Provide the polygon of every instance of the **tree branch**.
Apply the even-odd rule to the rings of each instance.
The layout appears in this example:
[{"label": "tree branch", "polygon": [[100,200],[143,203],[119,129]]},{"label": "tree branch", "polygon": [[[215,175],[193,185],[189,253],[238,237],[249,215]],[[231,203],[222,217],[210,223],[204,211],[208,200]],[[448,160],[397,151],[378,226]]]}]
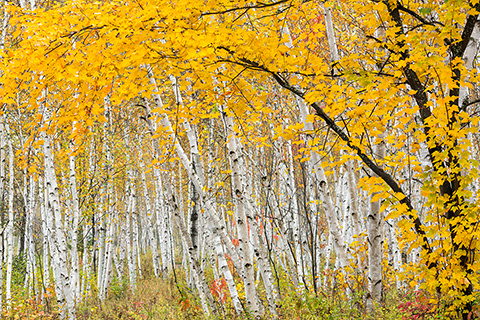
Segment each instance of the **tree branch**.
[{"label": "tree branch", "polygon": [[219,11],[206,12],[201,14],[202,17],[210,15],[223,14],[236,11],[242,10],[257,9],[261,9],[265,8],[279,5],[289,1],[291,0],[280,0],[280,1],[269,3],[264,3],[257,1],[255,4],[247,6],[240,7],[236,7]]},{"label": "tree branch", "polygon": [[[392,176],[376,164],[369,156],[353,143],[349,136],[345,133],[343,129],[336,124],[334,120],[327,115],[318,103],[310,103],[310,104],[316,113],[337,136],[344,141],[351,150],[356,153],[367,167],[368,167],[388,185],[394,193],[399,193],[404,196],[399,202],[407,206],[408,212],[408,218],[413,222],[415,231],[420,237],[422,241],[421,245],[422,249],[426,250],[428,254],[433,253],[429,243],[422,223],[418,217],[414,215],[414,209],[409,198]],[[248,65],[253,69],[262,71],[270,74],[279,85],[301,98],[305,100],[305,93],[299,89],[289,84],[287,80],[277,72],[269,70],[268,68],[254,61],[252,61],[246,58],[239,58],[243,66]],[[219,47],[219,49],[225,50],[234,56],[234,51],[225,47]],[[428,267],[432,267],[436,266],[436,262],[431,262]]]}]

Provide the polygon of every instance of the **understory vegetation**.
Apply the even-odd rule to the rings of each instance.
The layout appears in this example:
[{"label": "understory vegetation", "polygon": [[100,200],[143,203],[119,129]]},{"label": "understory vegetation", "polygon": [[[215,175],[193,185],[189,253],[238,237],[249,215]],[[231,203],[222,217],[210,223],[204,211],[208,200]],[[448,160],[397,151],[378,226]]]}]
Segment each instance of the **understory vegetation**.
[{"label": "understory vegetation", "polygon": [[[137,284],[135,292],[130,291],[128,278],[113,277],[107,298],[103,301],[96,299],[94,293],[79,304],[77,316],[79,320],[110,320],[123,319],[127,320],[186,319],[254,319],[253,315],[241,316],[236,314],[225,286],[215,280],[212,273],[207,271],[211,292],[222,306],[222,314],[215,316],[206,316],[202,311],[198,295],[188,287],[184,271],[179,269],[174,277],[156,278],[152,272],[151,253],[142,256],[143,277]],[[278,319],[325,319],[332,320],[355,319],[378,320],[432,320],[449,319],[441,306],[431,305],[427,293],[423,291],[406,290],[400,291],[387,285],[384,302],[375,308],[373,312],[367,312],[365,305],[365,291],[359,283],[352,294],[346,297],[346,285],[338,283],[332,285],[326,290],[299,295],[285,273],[279,276],[281,296],[278,314]],[[6,319],[40,319],[49,320],[58,319],[59,315],[52,287],[47,288],[46,293],[35,297],[27,297],[20,286],[15,285],[15,296],[11,311],[2,315]],[[22,268],[17,265],[14,280],[16,284],[22,283]],[[262,284],[259,283],[258,294],[264,298]],[[475,309],[475,316],[480,315],[480,310]],[[263,319],[269,319],[272,315],[266,314]]]}]

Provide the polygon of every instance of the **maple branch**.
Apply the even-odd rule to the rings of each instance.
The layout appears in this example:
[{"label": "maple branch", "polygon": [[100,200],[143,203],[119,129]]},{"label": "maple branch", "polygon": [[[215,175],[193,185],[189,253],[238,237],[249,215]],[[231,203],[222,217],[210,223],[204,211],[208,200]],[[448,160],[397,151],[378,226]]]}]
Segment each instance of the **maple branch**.
[{"label": "maple branch", "polygon": [[[414,209],[409,198],[391,175],[381,168],[361,150],[358,146],[354,145],[350,138],[348,136],[324,111],[317,103],[310,103],[316,113],[327,125],[330,128],[346,143],[348,147],[356,153],[366,165],[386,183],[395,193],[401,193],[404,197],[399,202],[406,205],[409,212],[408,217],[413,221],[415,230],[418,235],[422,237],[422,248],[426,250],[428,253],[432,253],[432,251],[421,222],[419,218],[413,214]],[[304,99],[305,94],[298,89],[292,86],[284,79],[276,73],[271,73],[274,79],[283,87],[298,96]]]},{"label": "maple branch", "polygon": [[260,9],[279,5],[289,1],[291,0],[281,0],[276,2],[270,3],[266,3],[258,2],[257,0],[256,4],[247,6],[232,8],[219,11],[206,12],[201,14],[201,17],[210,15],[223,14],[227,13],[241,10]]},{"label": "maple branch", "polygon": [[[465,51],[471,38],[475,25],[478,21],[478,14],[474,15],[469,15],[466,22],[461,36],[462,40],[459,42],[455,42],[451,45],[450,50],[454,57],[462,58]],[[474,6],[471,7],[478,12],[480,12],[480,1]]]},{"label": "maple branch", "polygon": [[57,45],[46,52],[45,55],[47,55],[54,51],[63,45],[63,43],[61,42],[58,44]]},{"label": "maple branch", "polygon": [[[474,104],[480,103],[480,99],[475,100],[470,102],[469,103],[466,99],[463,106],[462,105],[462,109],[466,110],[467,108],[468,107]],[[477,111],[476,113],[478,113]]]},{"label": "maple branch", "polygon": [[[418,216],[414,216],[414,209],[410,199],[392,176],[380,167],[363,151],[356,145],[352,141],[342,128],[337,125],[333,119],[328,116],[318,103],[309,103],[316,113],[336,135],[346,143],[349,148],[357,154],[366,166],[367,166],[389,186],[393,192],[401,194],[404,197],[398,201],[407,207],[409,219],[413,222],[415,231],[422,239],[421,247],[431,255],[432,251],[425,232],[423,225]],[[253,69],[262,71],[270,74],[279,85],[299,97],[305,100],[305,93],[293,86],[281,75],[277,72],[269,70],[268,68],[254,61],[240,57],[238,64],[245,66],[249,65]],[[232,50],[225,47],[218,47],[233,55],[236,53]],[[430,267],[436,266],[437,262],[431,262],[429,266]]]},{"label": "maple branch", "polygon": [[[432,128],[427,123],[427,119],[432,116],[432,112],[429,106],[427,105],[428,99],[425,86],[421,82],[417,73],[410,68],[410,62],[408,62],[402,69],[408,84],[415,92],[413,95],[416,102],[419,107],[419,113],[423,124],[423,128],[426,138],[427,136],[427,146],[429,154],[429,158],[433,166],[434,170],[438,172],[442,168],[446,168],[446,164],[440,159],[436,159],[436,155],[441,154],[443,148],[440,143],[436,142],[435,141],[432,147],[428,142],[431,141],[430,132]],[[398,6],[392,7],[388,1],[383,1],[387,7],[388,13],[398,29],[397,35],[399,36],[404,35],[403,28],[403,23],[400,15]],[[404,40],[400,40],[396,42],[400,49],[401,60],[406,61],[408,60],[410,56]],[[443,195],[448,194],[452,194],[452,186],[446,178],[440,186],[440,191]]]},{"label": "maple branch", "polygon": [[[438,21],[428,21],[418,14],[412,10],[408,8],[401,5],[400,2],[397,2],[397,6],[398,10],[402,11],[412,16],[418,20],[423,24],[421,25],[430,25],[432,26],[439,25],[443,27],[445,25],[444,24]],[[437,32],[440,30],[436,29]]]}]

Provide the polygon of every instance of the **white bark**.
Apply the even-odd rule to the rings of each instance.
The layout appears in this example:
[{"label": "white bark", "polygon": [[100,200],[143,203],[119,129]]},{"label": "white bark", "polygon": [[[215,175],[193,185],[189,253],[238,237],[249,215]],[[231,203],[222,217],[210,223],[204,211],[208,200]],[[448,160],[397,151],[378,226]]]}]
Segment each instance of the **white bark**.
[{"label": "white bark", "polygon": [[278,290],[274,282],[272,273],[270,265],[267,254],[265,253],[264,246],[262,243],[262,239],[260,235],[259,228],[257,221],[254,218],[253,223],[253,232],[252,236],[254,245],[254,252],[257,259],[257,264],[263,281],[269,309],[275,319],[278,315],[277,310],[278,306],[277,302],[278,296]]},{"label": "white bark", "polygon": [[296,189],[296,185],[294,173],[294,169],[292,148],[291,141],[287,141],[287,151],[289,167],[288,174],[287,187],[288,193],[290,196],[290,201],[289,201],[291,208],[290,210],[292,214],[293,222],[293,236],[295,249],[297,268],[297,273],[300,281],[303,283],[304,287],[307,285],[305,277],[304,266],[304,258],[302,245],[301,224],[299,215],[300,215],[298,206]]},{"label": "white bark", "polygon": [[[5,120],[3,114],[0,117],[0,199],[4,199],[5,191],[5,187],[4,185],[6,177],[5,176],[5,135],[6,135],[4,122]],[[4,288],[3,284],[4,279],[3,275],[4,273],[4,253],[8,246],[6,242],[6,236],[8,224],[7,221],[7,226],[0,226],[2,228],[0,231],[0,314],[3,309],[3,300]],[[7,10],[6,0],[2,0],[1,4],[2,16],[1,32],[0,45],[0,49],[2,53],[5,48],[5,44],[9,17]],[[0,218],[3,218],[3,213],[2,215]],[[7,263],[8,266],[8,260]]]},{"label": "white bark", "polygon": [[152,252],[152,259],[155,277],[159,277],[161,272],[160,267],[160,257],[158,253],[157,241],[154,235],[155,225],[156,221],[157,221],[155,212],[152,209],[151,202],[150,193],[147,187],[146,176],[144,168],[143,159],[143,154],[140,149],[139,159],[140,158],[141,173],[141,177],[143,188],[144,198],[145,198],[147,230],[149,238],[151,248]]},{"label": "white bark", "polygon": [[[77,303],[80,299],[80,285],[79,262],[78,254],[77,249],[77,235],[79,223],[80,213],[78,195],[76,183],[76,169],[74,151],[74,145],[73,140],[70,144],[71,149],[69,157],[70,183],[71,200],[71,204],[73,215],[73,219],[70,232],[71,242],[71,247],[70,251],[71,255],[71,275],[72,287],[74,291],[74,298]],[[75,128],[75,122],[71,125]]]},{"label": "white bark", "polygon": [[325,14],[325,20],[327,35],[328,42],[329,44],[330,58],[332,62],[338,61],[340,59],[337,46],[332,17],[330,8],[326,7],[322,4]]},{"label": "white bark", "polygon": [[[36,206],[36,182],[31,174],[28,178],[29,184],[28,182],[27,203],[27,212],[25,230],[25,248],[27,255],[27,270],[25,278],[25,284],[28,294],[35,286],[35,282],[36,278],[35,276],[36,268],[35,245],[33,231],[33,224],[35,216]],[[25,181],[28,179],[25,175]]]},{"label": "white bark", "polygon": [[50,228],[48,223],[46,197],[46,186],[43,178],[40,175],[39,180],[39,195],[40,209],[42,225],[42,240],[43,238],[42,247],[42,254],[43,266],[42,270],[43,274],[42,299],[44,299],[46,293],[44,290],[50,286],[50,265],[49,252],[53,250],[50,248],[49,239],[51,239]]},{"label": "white bark", "polygon": [[[51,137],[46,132],[42,132],[42,136],[44,143],[45,178],[48,194],[48,201],[47,214],[53,214],[53,230],[54,245],[50,247],[54,253],[52,254],[54,263],[53,268],[56,275],[55,279],[57,299],[60,309],[60,314],[62,318],[76,319],[74,295],[69,272],[67,267],[68,263],[67,258],[67,245],[65,235],[65,228],[61,212],[57,181],[55,170],[54,158],[52,148]],[[45,114],[44,116],[47,122],[49,118],[49,112],[45,106]]]},{"label": "white bark", "polygon": [[[102,187],[103,191],[101,197],[101,203],[99,207],[100,210],[96,210],[93,215],[97,215],[95,223],[95,241],[98,252],[98,261],[96,273],[96,280],[97,290],[101,291],[105,265],[105,255],[106,245],[105,241],[106,235],[106,223],[108,207],[108,179],[111,178],[107,176],[107,180],[104,182]],[[110,147],[109,139],[111,135],[110,129],[111,127],[110,104],[107,97],[104,100],[105,109],[104,114],[107,120],[104,124],[103,129],[103,149],[106,155],[106,162],[104,166],[104,170],[107,174],[111,172],[111,168],[112,164],[109,160],[108,155],[111,152]],[[96,252],[94,251],[94,257]]]},{"label": "white bark", "polygon": [[[372,301],[366,300],[369,301],[367,308],[371,310],[373,309],[373,301],[378,302],[382,301],[382,291],[383,287],[382,278],[382,264],[381,264],[383,256],[382,249],[383,244],[382,231],[382,218],[380,212],[380,200],[371,202],[370,207],[370,211],[368,217],[368,233],[369,255],[369,271],[368,275],[369,287],[369,291]],[[381,153],[377,150],[377,154]],[[372,197],[376,195],[375,192]]]},{"label": "white bark", "polygon": [[328,233],[325,238],[325,242],[326,242],[324,251],[325,259],[324,273],[323,286],[327,287],[328,282],[330,274],[332,270],[331,265],[332,265],[331,260],[331,255],[333,248],[333,237],[330,231]]},{"label": "white bark", "polygon": [[[372,201],[378,194],[378,192],[374,192],[371,196],[370,201],[370,209],[367,218],[368,246],[369,269],[368,272],[368,290],[366,306],[368,311],[372,311],[375,303],[378,303],[382,301],[383,288],[382,271],[383,249],[383,218],[380,210],[381,204],[381,200]],[[374,153],[381,164],[385,156],[385,148],[384,135],[382,132],[373,140],[375,144],[374,149]],[[385,30],[383,26],[380,26],[376,31],[376,37],[382,39],[385,35]]]},{"label": "white bark", "polygon": [[138,277],[142,279],[142,271],[140,255],[141,255],[139,241],[139,234],[138,221],[139,215],[137,209],[136,191],[134,186],[133,191],[132,204],[131,208],[132,220],[132,236],[133,240],[132,247],[132,253],[135,261],[136,259]]},{"label": "white bark", "polygon": [[[364,238],[360,236],[363,230],[365,230],[363,220],[362,213],[359,208],[359,200],[358,193],[356,189],[356,180],[355,178],[353,161],[347,161],[346,165],[346,172],[348,183],[348,190],[350,194],[350,213],[352,221],[354,241],[358,241],[360,243],[364,242]],[[357,263],[358,269],[362,274],[366,269],[366,255],[362,252],[357,252]]]},{"label": "white bark", "polygon": [[[465,50],[463,57],[465,64],[466,69],[469,71],[473,68],[475,59],[477,58],[477,52],[480,45],[480,26],[478,22],[477,22],[474,27],[470,40],[466,49]],[[464,102],[468,103],[467,98],[468,100],[469,90],[467,86],[461,86],[460,88],[458,105],[462,109]],[[467,77],[464,82],[468,82],[469,78]]]},{"label": "white bark", "polygon": [[[13,262],[14,246],[13,226],[14,218],[13,208],[14,190],[14,171],[13,169],[14,165],[13,161],[14,161],[13,147],[12,146],[11,137],[8,137],[9,170],[8,195],[8,220],[5,232],[7,236],[6,246],[7,256],[5,296],[7,305],[7,310],[10,310],[11,306],[12,292],[11,294],[12,271]],[[10,129],[9,131],[8,125],[5,125],[5,130],[8,136]]]},{"label": "white bark", "polygon": [[[4,187],[5,179],[5,143],[5,134],[4,117],[0,115],[0,199],[4,199],[5,191],[5,185]],[[5,241],[5,231],[6,227],[0,226],[2,227],[0,239],[0,247],[1,251],[0,256],[0,283],[3,285],[0,285],[0,311],[3,310],[3,300],[4,288],[3,283],[4,263]],[[4,16],[5,20],[5,2],[3,2]],[[2,40],[4,41],[5,37],[3,35]],[[1,217],[3,219],[3,213]]]},{"label": "white bark", "polygon": [[113,237],[115,221],[115,216],[113,212],[108,212],[106,237],[105,242],[106,242],[105,247],[105,265],[103,269],[103,273],[101,281],[101,286],[99,289],[99,299],[103,301],[106,297],[107,290],[110,283],[112,268],[112,263],[114,252]]},{"label": "white bark", "polygon": [[[83,252],[82,256],[83,274],[81,289],[82,294],[86,301],[88,297],[90,292],[90,279],[93,261],[95,254],[89,255],[90,250],[95,248],[90,248],[88,244],[88,240],[90,235],[93,231],[95,227],[94,221],[92,221],[92,225],[90,227],[84,226],[83,229]],[[94,157],[95,151],[95,147],[91,146],[88,159],[89,167],[88,172],[91,180],[92,179],[95,171],[95,162]],[[95,216],[93,213],[93,220]]]},{"label": "white bark", "polygon": [[246,198],[245,173],[245,163],[234,131],[233,122],[233,118],[223,113],[223,117],[225,122],[227,138],[227,146],[229,153],[230,165],[232,172],[232,184],[235,207],[236,219],[238,236],[242,258],[243,265],[245,272],[244,282],[245,288],[245,292],[248,310],[256,317],[260,316],[260,308],[255,285],[255,278],[253,260],[253,249],[249,234],[249,229],[253,224],[252,212],[248,208],[246,203],[250,200]]},{"label": "white bark", "polygon": [[135,204],[134,193],[132,185],[132,181],[129,176],[129,180],[127,188],[128,191],[127,196],[128,207],[127,208],[126,217],[127,245],[126,243],[127,255],[127,260],[129,275],[130,287],[133,292],[136,287],[137,272],[136,268],[135,253],[134,249],[133,249],[136,244],[134,243],[135,239],[132,230],[132,214],[133,208]]},{"label": "white bark", "polygon": [[155,181],[155,199],[154,203],[155,207],[155,214],[157,230],[159,244],[160,246],[162,276],[166,277],[170,268],[170,261],[168,253],[169,252],[168,247],[167,228],[168,224],[166,220],[168,220],[168,211],[167,211],[163,196],[162,187],[160,183],[161,182],[160,171],[158,168],[154,168],[153,170]]}]

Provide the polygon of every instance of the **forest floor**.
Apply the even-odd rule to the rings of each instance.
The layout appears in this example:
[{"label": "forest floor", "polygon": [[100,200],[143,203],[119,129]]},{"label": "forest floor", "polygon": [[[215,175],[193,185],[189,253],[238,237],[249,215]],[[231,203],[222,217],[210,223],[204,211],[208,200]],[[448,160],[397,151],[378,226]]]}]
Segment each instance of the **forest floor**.
[{"label": "forest floor", "polygon": [[[185,293],[184,289],[178,289],[174,281],[154,278],[150,279],[143,279],[138,282],[134,295],[129,291],[127,283],[114,283],[111,288],[109,296],[103,304],[94,303],[86,304],[78,309],[78,320],[114,320],[118,319],[139,320],[178,319],[245,319],[250,317],[237,316],[228,300],[224,306],[224,315],[206,317],[201,309],[199,299],[193,292]],[[398,306],[392,303],[388,306],[380,308],[370,315],[366,314],[363,308],[357,303],[351,303],[335,301],[309,295],[302,298],[290,293],[285,295],[282,300],[282,305],[279,309],[279,319],[417,319],[413,317],[402,317],[402,313]],[[272,318],[266,315],[265,319]],[[429,319],[420,317],[418,319]]]},{"label": "forest floor", "polygon": [[[175,319],[203,319],[207,320],[228,319],[254,319],[248,315],[237,316],[224,286],[219,282],[214,280],[213,273],[206,267],[206,277],[213,295],[221,302],[222,314],[215,316],[206,316],[202,311],[200,301],[195,292],[188,288],[185,275],[180,265],[176,269],[175,275],[166,279],[154,277],[151,259],[147,256],[142,259],[142,275],[138,277],[135,291],[130,290],[127,275],[120,280],[114,276],[110,285],[107,298],[102,302],[97,298],[91,298],[77,306],[77,319],[82,320],[152,320]],[[358,290],[347,298],[345,287],[339,286],[316,293],[297,293],[290,281],[280,275],[279,282],[280,291],[279,296],[278,319],[316,319],[339,320],[361,319],[372,320],[401,320],[414,319],[431,320],[450,319],[441,313],[435,311],[434,305],[428,303],[427,297],[419,291],[406,294],[386,288],[384,305],[374,307],[374,312],[366,313],[364,291]],[[50,294],[45,301],[50,301],[44,304],[32,298],[28,299],[21,295],[16,298],[12,310],[6,314],[1,314],[7,319],[31,319],[54,320],[59,318],[54,304],[53,287],[47,290]],[[265,302],[265,291],[261,283],[257,283],[257,290],[261,299]],[[266,307],[264,319],[272,319]],[[90,297],[98,297],[95,289],[90,292]],[[242,286],[241,280],[237,279],[237,286]]]},{"label": "forest floor", "polygon": [[[207,316],[202,312],[198,296],[186,286],[184,273],[177,270],[175,277],[166,280],[154,277],[147,260],[143,267],[142,278],[138,281],[134,294],[128,289],[128,281],[120,281],[114,279],[110,287],[108,298],[100,305],[97,299],[79,307],[78,314],[79,320],[114,320],[118,319],[139,320],[178,319],[247,319],[251,317],[236,316],[229,297],[224,295],[223,314],[219,316]],[[374,312],[366,313],[363,294],[358,294],[358,298],[352,297],[346,299],[344,290],[316,293],[299,295],[288,285],[282,282],[281,305],[278,310],[278,319],[372,319],[402,319],[446,319],[441,315],[433,312],[422,296],[417,293],[407,294],[399,294],[393,291],[387,292],[384,305],[376,307]],[[210,282],[212,293],[222,300],[222,294],[216,291],[215,286]],[[259,284],[258,290],[261,297],[263,288]],[[266,314],[265,319],[271,318],[270,314]]]}]

